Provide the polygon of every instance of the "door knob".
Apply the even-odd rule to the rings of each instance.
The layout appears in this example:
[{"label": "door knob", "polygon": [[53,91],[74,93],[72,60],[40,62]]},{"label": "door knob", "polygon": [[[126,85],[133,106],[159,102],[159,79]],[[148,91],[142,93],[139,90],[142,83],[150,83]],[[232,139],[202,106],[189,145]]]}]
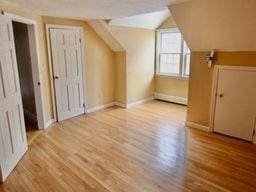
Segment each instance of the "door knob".
[{"label": "door knob", "polygon": [[223,96],[223,94],[219,94],[219,97],[222,98]]},{"label": "door knob", "polygon": [[59,79],[60,78],[59,75],[57,75],[53,78],[55,79]]}]

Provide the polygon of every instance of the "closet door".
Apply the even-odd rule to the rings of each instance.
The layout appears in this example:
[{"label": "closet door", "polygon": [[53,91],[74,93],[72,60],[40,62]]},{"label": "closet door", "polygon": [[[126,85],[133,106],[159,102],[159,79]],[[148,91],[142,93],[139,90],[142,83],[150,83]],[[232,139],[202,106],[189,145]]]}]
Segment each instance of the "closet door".
[{"label": "closet door", "polygon": [[84,107],[83,86],[82,63],[81,43],[80,30],[71,28],[51,28],[50,31],[51,51],[52,55],[52,61],[54,77],[55,92],[57,108],[58,121],[61,121],[85,113]]},{"label": "closet door", "polygon": [[20,89],[18,72],[17,65],[14,42],[13,33],[12,23],[11,19],[6,16],[1,15],[0,18],[0,142],[0,173],[0,180],[4,181],[25,153],[27,149],[27,143],[26,136],[22,103]]},{"label": "closet door", "polygon": [[216,99],[215,113],[214,124],[214,131],[223,134],[246,140],[251,141],[253,140],[253,132],[255,127],[256,119],[256,71],[238,70],[220,69],[218,73],[218,81]]}]

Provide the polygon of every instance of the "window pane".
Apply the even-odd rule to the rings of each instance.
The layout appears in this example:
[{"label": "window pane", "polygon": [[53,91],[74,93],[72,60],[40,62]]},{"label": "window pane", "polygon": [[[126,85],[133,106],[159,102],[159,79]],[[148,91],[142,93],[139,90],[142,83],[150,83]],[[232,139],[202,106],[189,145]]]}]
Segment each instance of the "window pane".
[{"label": "window pane", "polygon": [[179,75],[180,73],[180,54],[160,54],[160,61],[159,72],[161,73],[168,74]]},{"label": "window pane", "polygon": [[181,34],[179,33],[173,33],[167,32],[163,32],[161,35],[161,52],[164,53],[181,53]]}]

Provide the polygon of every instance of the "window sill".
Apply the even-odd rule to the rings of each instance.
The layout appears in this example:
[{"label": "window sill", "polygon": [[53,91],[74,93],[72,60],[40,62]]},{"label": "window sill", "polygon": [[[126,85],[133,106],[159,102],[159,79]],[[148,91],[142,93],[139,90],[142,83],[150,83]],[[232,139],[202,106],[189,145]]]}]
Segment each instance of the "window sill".
[{"label": "window sill", "polygon": [[166,78],[175,79],[188,81],[189,79],[189,77],[185,77],[172,75],[164,74],[155,74],[156,77],[161,78]]}]

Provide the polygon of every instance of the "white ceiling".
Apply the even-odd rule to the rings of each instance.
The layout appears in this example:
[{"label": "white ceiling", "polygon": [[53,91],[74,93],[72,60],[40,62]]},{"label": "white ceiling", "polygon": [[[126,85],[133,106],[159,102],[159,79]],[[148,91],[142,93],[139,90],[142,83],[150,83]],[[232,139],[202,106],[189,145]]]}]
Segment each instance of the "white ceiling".
[{"label": "white ceiling", "polygon": [[169,9],[166,9],[166,10],[155,12],[133,16],[118,19],[114,19],[108,24],[115,26],[133,27],[140,28],[151,29],[155,29],[159,27],[170,15],[170,13]]},{"label": "white ceiling", "polygon": [[164,10],[166,6],[186,1],[188,0],[7,0],[13,2],[34,10],[39,11],[43,15],[55,16],[75,18],[86,19],[111,19],[127,17],[129,16],[154,12]]}]

